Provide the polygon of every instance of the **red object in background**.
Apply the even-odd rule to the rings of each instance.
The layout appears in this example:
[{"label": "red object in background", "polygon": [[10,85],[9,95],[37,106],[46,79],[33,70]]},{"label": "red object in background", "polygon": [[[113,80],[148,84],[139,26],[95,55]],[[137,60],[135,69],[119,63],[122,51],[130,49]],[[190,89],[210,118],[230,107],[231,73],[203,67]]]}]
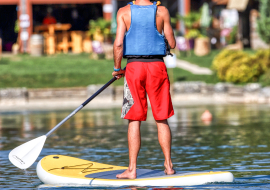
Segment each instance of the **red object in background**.
[{"label": "red object in background", "polygon": [[46,17],[43,19],[43,23],[44,25],[55,24],[57,23],[56,19],[52,16],[48,16],[50,17]]},{"label": "red object in background", "polygon": [[3,47],[3,51],[7,51],[11,52],[12,51],[12,47],[13,43],[12,42],[8,42],[4,44]]}]

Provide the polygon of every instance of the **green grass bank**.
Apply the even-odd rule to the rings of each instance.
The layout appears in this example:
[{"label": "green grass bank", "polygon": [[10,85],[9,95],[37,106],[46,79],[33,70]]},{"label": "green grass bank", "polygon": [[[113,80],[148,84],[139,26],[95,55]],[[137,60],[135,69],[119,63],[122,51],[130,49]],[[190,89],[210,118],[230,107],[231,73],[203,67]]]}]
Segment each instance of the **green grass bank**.
[{"label": "green grass bank", "polygon": [[[28,55],[21,55],[9,57],[5,57],[0,60],[0,88],[16,87],[39,88],[50,88],[73,87],[83,87],[92,84],[104,84],[112,78],[113,64],[113,60],[94,60],[90,59],[88,54],[72,55],[74,54],[60,54],[54,56],[32,57]],[[204,81],[208,83],[215,83],[219,81],[215,75],[210,76],[204,75],[195,75],[179,68],[173,68],[173,81]],[[112,85],[123,85],[123,80],[119,80]],[[126,66],[126,60],[123,60],[122,67]],[[192,57],[186,59],[195,59],[194,55]],[[212,63],[211,58],[206,61]],[[167,72],[171,75],[172,71]]]}]

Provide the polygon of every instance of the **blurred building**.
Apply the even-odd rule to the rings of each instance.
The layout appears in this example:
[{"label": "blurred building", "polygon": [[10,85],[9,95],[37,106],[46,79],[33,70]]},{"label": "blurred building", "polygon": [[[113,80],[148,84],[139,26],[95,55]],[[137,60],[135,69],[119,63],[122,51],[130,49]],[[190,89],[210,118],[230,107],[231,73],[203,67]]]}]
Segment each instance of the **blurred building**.
[{"label": "blurred building", "polygon": [[[19,39],[21,47],[22,45],[26,51],[28,42],[31,35],[34,31],[35,26],[42,25],[45,17],[48,16],[53,16],[57,23],[69,23],[72,27],[68,30],[77,30],[84,31],[88,30],[89,20],[93,19],[94,20],[100,17],[102,17],[108,20],[115,19],[115,12],[121,7],[122,7],[132,0],[50,0],[0,0],[0,38],[2,38],[3,48],[4,51],[11,51],[12,45]],[[213,17],[213,29],[220,27],[220,18],[221,14],[224,9],[236,9],[239,16],[239,30],[238,28],[239,38],[245,47],[250,47],[250,27],[250,13],[252,9],[258,10],[258,0],[161,0],[163,6],[167,7],[172,18],[179,14],[183,16],[187,14],[191,11],[198,11],[206,1],[209,5],[210,9],[209,11]],[[182,34],[185,30],[183,24],[179,23],[176,28],[182,31]],[[19,35],[15,32],[16,24],[16,20],[19,20]]]},{"label": "blurred building", "polygon": [[[44,18],[49,17],[54,17],[46,20],[54,20],[58,23],[68,23],[72,25],[71,30],[77,30],[84,31],[88,30],[89,20],[93,19],[94,20],[100,17],[102,17],[108,20],[115,17],[114,12],[132,0],[79,0],[75,1],[71,0],[0,0],[0,36],[3,40],[3,51],[11,51],[12,46],[18,39],[20,42],[20,46],[24,46],[24,52],[26,52],[29,41],[29,39],[34,31],[35,27],[44,24]],[[162,4],[168,8],[172,17],[175,17],[179,11],[179,0],[161,0]],[[192,0],[180,0],[184,7],[180,7],[184,14],[189,12]],[[19,34],[15,32],[16,24],[17,19],[19,22]]]},{"label": "blurred building", "polygon": [[238,18],[239,16],[238,25],[238,40],[242,42],[243,47],[250,47],[251,43],[251,37],[250,39],[251,33],[251,14],[251,10],[258,10],[259,2],[260,1],[254,0],[212,0],[211,6],[212,8],[213,16],[216,18],[220,18],[221,14],[221,11],[225,9],[230,10],[235,9],[238,13]]},{"label": "blurred building", "polygon": [[[184,16],[186,14],[190,11],[196,12],[200,11],[202,5],[206,2],[209,6],[209,13],[212,17],[212,24],[209,31],[209,37],[214,36],[217,38],[221,38],[224,33],[226,34],[226,29],[230,29],[231,32],[236,22],[237,29],[237,37],[236,41],[241,42],[243,47],[250,47],[253,39],[250,39],[254,36],[258,36],[253,34],[254,30],[255,32],[254,26],[256,26],[256,18],[252,20],[253,16],[254,10],[258,12],[259,4],[259,0],[189,0],[191,1],[178,0],[180,9],[179,13]],[[189,7],[189,9],[185,9],[185,11],[181,10],[181,4],[183,8],[184,7]],[[221,43],[226,43],[221,40]],[[189,5],[185,4],[189,3]]]},{"label": "blurred building", "polygon": [[23,44],[26,45],[30,37],[33,32],[36,25],[41,25],[44,19],[47,15],[49,13],[55,18],[57,23],[68,23],[72,24],[73,28],[71,29],[87,30],[89,19],[96,19],[100,17],[110,20],[112,13],[112,0],[45,0],[0,0],[0,36],[3,40],[3,51],[11,51],[12,44],[16,42],[18,34],[14,31],[16,20],[19,20],[19,25],[20,29],[19,40],[27,42]]}]

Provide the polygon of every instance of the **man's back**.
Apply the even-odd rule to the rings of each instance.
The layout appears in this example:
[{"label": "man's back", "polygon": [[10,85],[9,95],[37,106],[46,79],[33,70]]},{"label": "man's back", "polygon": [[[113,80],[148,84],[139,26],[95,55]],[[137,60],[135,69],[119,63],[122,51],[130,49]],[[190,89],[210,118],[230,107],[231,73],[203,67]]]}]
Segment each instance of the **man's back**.
[{"label": "man's back", "polygon": [[[173,48],[175,47],[175,41],[172,28],[171,29],[170,20],[170,16],[168,11],[166,7],[162,6],[158,6],[157,8],[156,19],[156,26],[159,33],[162,34],[163,31],[164,33],[164,34],[169,43],[170,47]],[[124,22],[125,26],[127,32],[128,31],[131,25],[131,12],[130,5],[128,5],[124,7],[120,9],[119,9],[117,17],[122,19],[121,20]],[[145,6],[154,4],[149,1],[136,1],[136,5]]]}]

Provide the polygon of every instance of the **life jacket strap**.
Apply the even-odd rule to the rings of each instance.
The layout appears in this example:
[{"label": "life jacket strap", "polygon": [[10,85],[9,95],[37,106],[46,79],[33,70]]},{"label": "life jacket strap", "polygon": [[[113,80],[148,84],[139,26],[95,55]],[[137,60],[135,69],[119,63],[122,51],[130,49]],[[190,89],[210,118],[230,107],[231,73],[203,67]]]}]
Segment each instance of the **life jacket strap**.
[{"label": "life jacket strap", "polygon": [[136,4],[135,1],[131,1],[133,2],[130,2],[126,5],[135,5]]},{"label": "life jacket strap", "polygon": [[[158,6],[162,4],[161,3],[160,1],[157,1],[153,2],[153,6],[154,5]],[[133,2],[129,2],[128,5],[136,5],[136,1],[131,1]]]},{"label": "life jacket strap", "polygon": [[154,5],[158,6],[162,4],[161,3],[160,1],[157,1],[153,2],[153,6]]}]

